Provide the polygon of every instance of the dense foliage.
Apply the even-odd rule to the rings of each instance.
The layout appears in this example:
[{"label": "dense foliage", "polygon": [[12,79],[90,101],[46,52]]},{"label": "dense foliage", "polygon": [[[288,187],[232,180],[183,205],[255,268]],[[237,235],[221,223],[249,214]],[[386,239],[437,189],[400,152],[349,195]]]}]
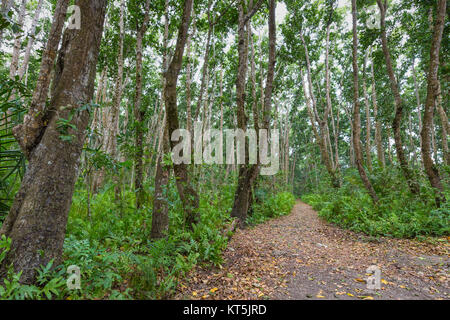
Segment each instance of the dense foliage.
[{"label": "dense foliage", "polygon": [[[360,181],[356,170],[348,170],[343,178],[343,184],[341,188],[336,190],[329,187],[329,184],[322,183],[314,192],[302,196],[302,200],[313,206],[313,208],[319,211],[319,215],[328,221],[356,232],[361,232],[375,237],[384,236],[403,238],[411,238],[419,236],[442,236],[450,234],[450,221],[449,216],[450,208],[447,202],[440,208],[434,208],[435,192],[428,185],[425,177],[421,176],[421,192],[420,196],[413,195],[404,183],[399,170],[383,169],[375,165],[374,170],[370,176],[375,188],[380,196],[379,204],[374,204],[363,188]],[[447,189],[447,198],[449,190]]]}]

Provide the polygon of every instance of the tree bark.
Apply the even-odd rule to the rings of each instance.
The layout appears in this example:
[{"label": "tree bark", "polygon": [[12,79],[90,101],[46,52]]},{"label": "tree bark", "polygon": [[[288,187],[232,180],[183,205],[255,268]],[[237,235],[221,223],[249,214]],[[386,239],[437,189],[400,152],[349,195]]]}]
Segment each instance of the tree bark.
[{"label": "tree bark", "polygon": [[427,96],[425,104],[425,109],[423,121],[423,127],[421,132],[422,146],[422,155],[425,171],[432,186],[438,192],[438,196],[436,198],[436,203],[439,208],[441,203],[446,201],[445,197],[443,193],[443,188],[439,174],[438,168],[435,165],[431,156],[431,146],[430,139],[434,113],[435,101],[439,94],[439,86],[438,73],[440,49],[445,22],[446,8],[446,0],[439,0],[437,6],[437,16],[434,28],[430,54],[430,63],[427,81]]},{"label": "tree bark", "polygon": [[446,165],[450,165],[450,155],[448,145],[448,138],[447,136],[449,132],[449,125],[448,118],[445,111],[443,107],[442,99],[442,95],[440,83],[439,84],[439,93],[437,96],[437,109],[441,122],[442,144],[443,158],[444,162]]},{"label": "tree bark", "polygon": [[366,123],[366,145],[365,143],[366,150],[366,154],[367,166],[370,173],[373,169],[372,165],[371,148],[371,125],[370,110],[370,106],[369,99],[367,91],[366,74],[366,67],[368,58],[368,53],[367,53],[364,61],[363,84],[363,90],[365,103]]},{"label": "tree bark", "polygon": [[[421,102],[420,98],[419,87],[417,81],[416,73],[414,64],[413,62],[412,70],[412,74],[414,82],[415,92],[417,107],[417,111],[419,127],[419,135],[422,130],[422,123],[421,106]],[[419,139],[420,147],[421,150],[422,148],[422,141],[423,140]]]},{"label": "tree bark", "polygon": [[[243,4],[241,3],[239,9],[238,42],[239,61],[236,85],[237,101],[237,112],[238,128],[247,131],[247,117],[245,113],[245,83],[247,71],[248,53],[248,44],[245,27],[250,18],[256,13],[260,6],[261,2],[251,7],[248,13],[244,14]],[[246,221],[252,198],[251,194],[255,179],[259,174],[261,166],[258,160],[256,165],[241,165],[239,170],[238,185],[235,193],[235,197],[231,214],[232,217],[236,217],[240,226],[244,226]],[[264,93],[264,101],[262,119],[262,129],[270,130],[271,110],[271,101],[272,97],[276,58],[276,27],[275,20],[276,0],[269,0],[269,18],[268,22],[269,36],[269,57],[266,81]],[[246,162],[249,154],[246,151]]]},{"label": "tree bark", "polygon": [[144,136],[144,119],[146,110],[142,106],[142,72],[143,64],[142,66],[143,54],[143,39],[148,28],[150,3],[151,0],[147,0],[145,7],[144,19],[141,26],[138,28],[136,42],[136,84],[134,104],[135,128],[135,146],[136,150],[135,159],[135,181],[136,203],[136,208],[140,209],[145,200],[145,192],[143,188],[143,158],[144,148],[143,144]]},{"label": "tree bark", "polygon": [[[54,265],[60,264],[68,214],[70,206],[80,157],[85,138],[85,133],[89,120],[89,110],[76,110],[92,99],[96,72],[96,67],[106,10],[107,0],[80,0],[75,3],[80,7],[83,18],[83,23],[80,30],[66,30],[59,55],[55,77],[57,83],[49,106],[48,125],[42,128],[42,138],[29,155],[29,164],[8,216],[0,230],[0,234],[12,238],[11,247],[2,265],[2,271],[4,275],[8,265],[12,264],[16,273],[22,270],[21,283],[30,283],[34,281],[37,267],[47,264],[50,260],[55,259]],[[68,133],[73,137],[72,141],[63,141],[60,137],[61,129],[58,123],[60,119],[70,119],[75,128],[68,128]],[[41,71],[46,67],[44,59]],[[57,18],[54,23],[60,23]]]},{"label": "tree bark", "polygon": [[378,114],[378,108],[377,95],[375,79],[374,68],[374,61],[372,57],[372,47],[371,49],[371,68],[372,90],[372,100],[374,112],[375,126],[375,139],[377,151],[377,158],[380,165],[384,168],[385,166],[385,157],[384,148],[382,143],[381,120]]},{"label": "tree bark", "polygon": [[22,30],[20,30],[20,29],[24,28],[24,22],[26,11],[26,5],[27,1],[25,0],[21,0],[21,2],[17,24],[18,24],[19,28],[19,31],[13,36],[15,37],[12,56],[11,59],[9,74],[10,79],[14,79],[17,73],[19,61],[22,36],[21,34]]},{"label": "tree bark", "polygon": [[[314,94],[314,89],[312,84],[311,69],[309,54],[306,42],[303,35],[302,30],[300,30],[300,37],[304,47],[305,52],[305,56],[307,71],[307,76],[309,92],[312,103],[313,110],[313,117],[312,122],[317,121],[320,130],[316,130],[318,134],[318,142],[319,148],[321,152],[321,157],[322,161],[326,168],[329,175],[330,175],[332,186],[337,189],[340,185],[340,184],[336,176],[330,157],[327,146],[327,138],[328,116],[331,106],[331,100],[329,96],[329,88],[327,89],[328,93],[327,100],[327,105],[324,112],[322,119],[320,117],[317,110],[317,102],[316,98]],[[329,38],[330,26],[328,26],[327,29],[326,62],[326,70],[328,65],[328,54]],[[327,86],[329,86],[329,77],[328,70],[326,72]]]},{"label": "tree bark", "polygon": [[53,21],[48,40],[42,56],[40,71],[28,113],[24,117],[23,124],[20,124],[13,128],[13,133],[20,146],[23,153],[28,158],[31,152],[39,142],[42,132],[45,127],[46,118],[43,116],[47,114],[46,105],[50,83],[50,75],[53,67],[59,44],[63,27],[69,0],[59,0],[56,5]]},{"label": "tree bark", "polygon": [[356,0],[352,0],[352,9],[353,31],[353,71],[354,93],[353,125],[353,146],[356,160],[356,164],[361,178],[374,203],[377,203],[379,200],[377,195],[367,175],[363,166],[363,158],[362,154],[360,137],[361,131],[360,109],[359,94],[359,82],[357,58],[358,43],[357,32],[357,11]]},{"label": "tree bark", "polygon": [[420,190],[419,186],[415,180],[412,172],[410,169],[406,158],[404,152],[401,134],[401,125],[403,113],[403,102],[400,95],[398,83],[395,76],[388,44],[386,32],[386,25],[385,21],[387,8],[387,0],[377,0],[381,16],[381,37],[382,47],[386,63],[387,72],[390,80],[391,89],[393,93],[396,108],[395,115],[392,125],[394,136],[396,150],[401,169],[409,187],[409,188],[413,194],[418,194]]},{"label": "tree bark", "polygon": [[37,5],[34,17],[32,22],[30,31],[28,35],[28,41],[25,53],[23,62],[18,72],[19,78],[21,81],[27,69],[31,53],[32,48],[34,43],[36,32],[36,30],[39,18],[43,3],[43,0],[39,0],[38,4]]},{"label": "tree bark", "polygon": [[[164,89],[164,96],[168,127],[169,137],[171,147],[172,149],[177,143],[171,139],[173,132],[179,128],[179,124],[177,100],[177,86],[178,76],[181,68],[183,55],[188,33],[189,25],[191,18],[193,0],[185,0],[184,5],[182,20],[179,28],[175,51],[171,62],[165,74],[165,79],[166,83]],[[191,228],[192,224],[196,224],[200,219],[198,210],[199,204],[199,198],[190,181],[186,164],[181,163],[179,164],[173,164],[173,168],[178,192],[183,205],[184,210],[186,214],[186,224]]]},{"label": "tree bark", "polygon": [[118,66],[115,84],[115,89],[113,101],[110,112],[111,112],[111,121],[109,129],[109,134],[107,143],[106,147],[106,151],[110,154],[112,158],[116,158],[117,154],[117,138],[119,123],[120,104],[121,104],[123,89],[123,81],[124,59],[124,0],[121,0],[120,4],[119,37],[119,47],[118,56],[117,60]]},{"label": "tree bark", "polygon": [[202,76],[201,85],[195,113],[194,120],[197,121],[201,110],[202,109],[203,99],[204,92],[207,87],[206,81],[208,70],[209,57],[211,37],[212,37],[213,23],[211,20],[211,5],[213,1],[209,0],[208,6],[208,10],[207,14],[209,26],[208,30],[207,39],[205,47],[205,51],[203,59]]},{"label": "tree bark", "polygon": [[186,57],[187,61],[186,66],[186,108],[187,112],[186,123],[186,128],[192,135],[192,127],[193,129],[192,121],[192,117],[191,94],[192,74],[191,69],[191,46],[192,38],[196,31],[196,20],[194,14],[193,19],[193,31],[189,35],[187,40],[186,49]]},{"label": "tree bark", "polygon": [[169,181],[170,169],[163,160],[164,156],[169,150],[169,140],[167,123],[164,123],[163,146],[164,152],[158,156],[156,169],[155,184],[155,188],[153,202],[152,222],[151,235],[151,239],[160,239],[166,237],[167,235],[169,224],[169,218],[168,213],[169,211],[167,190]]}]

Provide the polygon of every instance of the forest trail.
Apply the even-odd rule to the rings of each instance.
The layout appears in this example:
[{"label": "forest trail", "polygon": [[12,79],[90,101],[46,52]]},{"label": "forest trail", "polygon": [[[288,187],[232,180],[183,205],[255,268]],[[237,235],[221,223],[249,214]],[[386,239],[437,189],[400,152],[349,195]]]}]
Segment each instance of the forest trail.
[{"label": "forest trail", "polygon": [[[448,273],[450,264],[449,238],[436,239],[433,243],[407,239],[373,238],[336,227],[322,220],[310,206],[298,200],[290,214],[247,229],[236,231],[224,253],[224,261],[221,268],[206,268],[196,267],[180,286],[175,298],[180,299],[374,299],[448,299],[450,294]],[[381,290],[367,290],[365,280],[368,276],[365,270],[372,265],[377,265],[381,270]]]}]

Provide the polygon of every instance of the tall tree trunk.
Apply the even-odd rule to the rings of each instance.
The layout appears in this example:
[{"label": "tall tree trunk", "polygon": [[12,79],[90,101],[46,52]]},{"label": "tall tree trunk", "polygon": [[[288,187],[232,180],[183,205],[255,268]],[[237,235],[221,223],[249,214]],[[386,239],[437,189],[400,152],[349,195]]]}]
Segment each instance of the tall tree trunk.
[{"label": "tall tree trunk", "polygon": [[404,152],[401,134],[401,125],[403,113],[403,102],[400,95],[398,83],[395,76],[388,44],[386,32],[386,25],[385,21],[387,8],[387,0],[377,0],[381,16],[381,39],[383,51],[386,63],[387,72],[390,80],[391,89],[393,93],[396,108],[395,115],[392,126],[393,127],[395,144],[398,159],[404,176],[412,193],[416,194],[420,192],[419,186],[415,180],[412,172],[410,169],[406,158]]},{"label": "tall tree trunk", "polygon": [[118,56],[117,60],[118,66],[115,84],[115,89],[113,101],[110,112],[111,112],[111,121],[109,130],[109,138],[107,142],[106,151],[110,154],[112,158],[116,158],[117,154],[117,136],[118,132],[119,122],[120,105],[122,100],[123,86],[124,55],[124,7],[125,5],[124,0],[121,0],[120,5],[119,30],[119,45]]},{"label": "tall tree trunk", "polygon": [[[237,127],[245,132],[247,131],[247,116],[245,112],[245,87],[248,64],[248,38],[245,20],[245,15],[243,2],[240,0],[239,7],[238,30],[238,59],[239,57],[236,85]],[[246,220],[249,207],[250,195],[250,191],[255,174],[255,166],[251,166],[246,163],[239,167],[238,185],[235,194],[233,206],[231,213],[231,217],[236,217],[239,221],[240,226],[244,226]],[[245,144],[246,153],[245,162],[248,159],[247,144]]]},{"label": "tall tree trunk", "polygon": [[[164,47],[162,58],[162,70],[160,82],[161,86],[160,103],[160,107],[156,119],[155,128],[162,122],[164,125],[166,122],[166,116],[165,109],[164,96],[165,78],[164,73],[168,68],[169,49],[168,45],[169,39],[169,1],[165,0],[165,11],[164,15],[165,19],[163,39],[163,49]],[[158,126],[161,128],[158,130],[154,130],[155,137],[152,149],[156,159],[155,158],[156,164],[162,151],[162,143],[164,135],[164,126]],[[152,156],[150,163],[153,163]],[[157,147],[155,151],[157,141],[158,143]]]},{"label": "tall tree trunk", "polygon": [[[321,157],[322,161],[326,168],[330,176],[333,187],[338,188],[340,184],[335,174],[328,150],[327,145],[327,139],[328,115],[330,111],[331,101],[328,95],[327,100],[327,105],[324,112],[322,120],[319,116],[317,109],[317,101],[314,94],[314,89],[312,83],[311,68],[308,49],[301,29],[300,32],[300,37],[304,47],[305,52],[305,56],[307,71],[307,76],[309,92],[312,103],[313,111],[313,120],[317,121],[319,125],[320,131],[318,129],[318,140],[319,148],[321,152]],[[329,40],[330,25],[327,28],[327,39]],[[328,54],[326,54],[326,65],[328,65]],[[329,77],[325,77],[328,79],[327,83],[329,87]],[[329,41],[327,41],[327,49],[329,45]],[[328,75],[328,72],[325,74]]]},{"label": "tall tree trunk", "polygon": [[28,113],[24,117],[23,124],[20,124],[13,128],[13,133],[20,146],[23,153],[28,158],[31,151],[39,142],[46,120],[44,116],[47,114],[46,105],[50,84],[50,76],[55,60],[59,44],[67,10],[69,0],[59,0],[56,5],[53,21],[46,46],[42,55],[40,70],[38,78]]},{"label": "tall tree trunk", "polygon": [[142,76],[143,44],[143,39],[148,27],[149,18],[150,0],[147,0],[145,7],[144,20],[141,26],[138,27],[136,43],[136,86],[134,103],[135,129],[135,145],[136,149],[135,160],[135,178],[136,206],[138,210],[142,205],[145,200],[145,193],[143,187],[143,158],[144,148],[143,144],[144,134],[144,119],[146,110],[142,106]]},{"label": "tall tree trunk", "polygon": [[[414,82],[415,92],[417,107],[417,112],[419,128],[419,134],[421,133],[423,125],[422,124],[421,104],[419,89],[419,88],[416,75],[415,67],[413,62],[412,70],[412,74]],[[422,141],[423,140],[419,139],[420,147],[421,150],[422,148]]]},{"label": "tall tree trunk", "polygon": [[31,26],[30,32],[28,34],[28,41],[25,53],[23,62],[18,72],[19,78],[20,79],[22,79],[28,67],[28,65],[31,53],[32,48],[34,43],[36,32],[36,30],[39,18],[43,3],[43,0],[39,0]]},{"label": "tall tree trunk", "polygon": [[364,61],[363,82],[363,90],[365,103],[366,123],[366,145],[365,143],[366,150],[366,154],[367,166],[370,172],[372,172],[372,168],[371,145],[371,125],[370,110],[370,106],[369,99],[367,91],[366,72],[366,68],[368,57],[368,51],[367,53]]},{"label": "tall tree trunk", "polygon": [[[80,0],[75,3],[80,7],[83,18],[83,23],[80,30],[66,30],[59,56],[55,76],[57,82],[46,117],[49,121],[47,126],[42,128],[43,135],[37,145],[30,151],[28,167],[9,214],[2,227],[0,234],[11,238],[11,248],[2,265],[3,275],[7,266],[12,264],[16,272],[23,271],[20,280],[23,284],[34,282],[37,267],[47,264],[50,260],[55,259],[55,266],[61,262],[62,252],[67,220],[76,178],[78,164],[85,138],[85,133],[89,120],[89,110],[76,110],[92,99],[96,72],[96,67],[106,10],[107,0]],[[68,128],[68,133],[73,135],[72,141],[62,141],[58,123],[59,119],[68,119],[72,115],[71,123],[75,128]],[[64,5],[60,0],[57,6],[57,11]],[[55,18],[59,18],[60,12],[56,11]],[[59,19],[55,19],[54,23],[59,24]],[[46,69],[45,59],[42,66]]]},{"label": "tall tree trunk", "polygon": [[385,157],[384,148],[382,142],[382,135],[381,120],[378,114],[378,108],[377,95],[375,78],[374,69],[374,61],[372,55],[372,47],[371,50],[371,68],[372,90],[372,100],[374,112],[375,126],[375,139],[377,151],[377,158],[379,163],[384,169],[385,165]]},{"label": "tall tree trunk", "polygon": [[441,202],[446,200],[443,192],[443,188],[438,169],[434,163],[431,154],[430,135],[431,135],[434,112],[435,101],[439,94],[439,86],[438,73],[440,49],[445,22],[446,8],[446,0],[439,0],[437,6],[437,16],[434,28],[430,54],[430,63],[427,81],[427,96],[425,104],[425,109],[423,121],[423,126],[421,134],[422,144],[422,155],[425,171],[433,188],[439,193],[436,199],[436,203],[439,208]]},{"label": "tall tree trunk", "polygon": [[359,86],[357,56],[358,45],[357,30],[357,11],[356,0],[352,0],[352,9],[353,31],[353,71],[354,93],[353,125],[353,146],[355,154],[356,165],[358,169],[360,176],[374,203],[377,203],[379,199],[367,175],[363,166],[363,158],[362,154],[360,137],[361,131],[360,109],[359,92]]},{"label": "tall tree trunk", "polygon": [[203,60],[202,75],[200,90],[195,113],[194,120],[197,121],[201,111],[203,103],[203,97],[205,89],[207,89],[206,79],[207,79],[210,50],[210,44],[212,35],[213,27],[213,23],[211,19],[211,5],[213,1],[209,0],[208,5],[208,9],[207,14],[209,26],[208,31],[207,38]]},{"label": "tall tree trunk", "polygon": [[192,80],[191,79],[192,75],[191,68],[191,46],[192,38],[196,31],[196,20],[194,14],[193,19],[193,31],[189,35],[187,40],[186,49],[186,61],[187,59],[186,68],[186,109],[187,111],[186,128],[192,135],[192,130],[193,126],[192,118],[191,95],[191,84]]},{"label": "tall tree trunk", "polygon": [[[248,40],[247,33],[249,29],[245,30],[247,23],[260,7],[261,1],[257,4],[251,6],[249,11],[244,15],[243,3],[239,3],[238,46],[238,53],[239,59],[236,86],[237,116],[238,128],[247,131],[247,117],[245,113],[245,84],[247,71],[248,53]],[[254,182],[260,171],[260,165],[258,160],[258,164],[254,165],[245,164],[240,166],[238,180],[238,184],[235,195],[231,216],[237,218],[241,226],[244,227],[250,205],[251,197],[251,191],[254,185]],[[269,0],[269,19],[268,23],[269,31],[269,56],[267,77],[264,95],[263,118],[262,129],[270,130],[271,107],[271,103],[273,87],[274,71],[276,60],[276,31],[275,18],[276,0]],[[248,158],[248,154],[246,151],[246,162]]]},{"label": "tall tree trunk", "polygon": [[155,188],[153,202],[152,222],[151,235],[151,239],[158,239],[166,237],[167,235],[169,224],[169,218],[168,213],[169,209],[168,204],[168,196],[167,192],[168,188],[170,169],[168,165],[166,165],[163,158],[165,154],[169,152],[169,140],[167,123],[162,124],[164,128],[163,141],[163,152],[158,156],[156,169],[155,182]]},{"label": "tall tree trunk", "polygon": [[[117,73],[114,86],[114,92],[111,106],[105,115],[103,132],[104,136],[104,143],[102,149],[105,153],[109,154],[112,159],[116,160],[117,156],[117,136],[119,132],[119,123],[120,105],[122,100],[122,96],[124,85],[123,77],[124,63],[123,50],[124,34],[124,0],[120,0],[119,32],[119,43],[117,61]],[[94,179],[96,187],[100,187],[103,183],[106,175],[104,167],[94,175]],[[119,177],[115,174],[113,178],[116,185],[115,189],[117,198],[119,195]]]},{"label": "tall tree trunk", "polygon": [[437,97],[437,109],[441,122],[442,144],[443,158],[444,162],[446,165],[450,165],[450,155],[448,145],[448,138],[447,136],[449,132],[449,125],[448,118],[442,104],[442,95],[440,83],[439,84],[439,89]]},{"label": "tall tree trunk", "polygon": [[[185,0],[184,5],[182,20],[179,28],[175,51],[171,62],[165,74],[166,83],[164,89],[164,97],[166,110],[169,138],[172,149],[177,143],[171,139],[173,132],[179,128],[179,123],[177,101],[177,85],[178,77],[181,67],[184,50],[187,38],[192,9],[193,0]],[[186,222],[189,227],[198,222],[200,217],[198,212],[199,202],[199,198],[190,181],[186,164],[182,163],[178,164],[173,164],[173,168],[178,192],[183,205],[184,210],[186,214]]]},{"label": "tall tree trunk", "polygon": [[19,27],[19,31],[15,34],[15,38],[14,43],[12,56],[10,66],[9,75],[11,79],[14,79],[17,73],[18,69],[19,60],[20,54],[20,50],[22,41],[21,29],[24,28],[24,22],[26,11],[26,5],[27,1],[25,0],[21,0],[21,4],[20,6],[18,19],[17,23]]}]

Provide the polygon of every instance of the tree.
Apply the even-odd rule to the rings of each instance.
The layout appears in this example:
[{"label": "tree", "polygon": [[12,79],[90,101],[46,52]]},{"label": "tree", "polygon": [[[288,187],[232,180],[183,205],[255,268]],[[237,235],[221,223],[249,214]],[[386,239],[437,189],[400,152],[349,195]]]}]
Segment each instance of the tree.
[{"label": "tree", "polygon": [[[79,0],[75,2],[80,8],[83,20],[80,30],[67,29],[64,34],[55,72],[54,80],[56,84],[48,109],[44,114],[44,121],[39,129],[42,134],[39,140],[34,143],[32,149],[26,149],[29,157],[29,164],[11,210],[1,229],[0,233],[12,239],[11,248],[2,265],[3,274],[11,263],[16,272],[22,271],[21,282],[30,284],[34,281],[36,268],[42,265],[46,265],[52,260],[59,262],[61,258],[67,219],[77,173],[77,166],[83,146],[90,115],[89,103],[93,95],[97,60],[102,34],[107,2],[106,0]],[[54,21],[54,29],[59,29],[67,2],[60,0],[57,5]],[[47,48],[53,46],[55,38],[50,38]],[[41,72],[48,67],[44,58]],[[39,85],[36,90],[43,90]]]},{"label": "tree", "polygon": [[352,0],[352,9],[353,31],[353,91],[354,97],[353,120],[352,131],[353,129],[353,146],[355,154],[356,165],[359,172],[361,178],[367,190],[372,198],[373,202],[377,203],[379,200],[377,195],[367,175],[363,166],[363,158],[362,154],[360,137],[361,131],[360,109],[359,92],[358,58],[357,50],[358,50],[357,21],[357,11],[356,0]]},{"label": "tree", "polygon": [[[244,10],[244,5],[242,1],[239,4],[238,31],[238,57],[239,57],[236,81],[236,105],[237,127],[246,133],[247,129],[247,116],[245,110],[245,88],[248,65],[248,32],[247,23],[258,10],[260,8],[262,1],[250,8],[247,13]],[[251,200],[250,194],[253,183],[258,174],[258,165],[240,164],[238,182],[235,194],[233,206],[231,213],[231,217],[237,218],[242,227],[245,223],[248,211],[250,206]],[[248,148],[245,146],[245,161],[248,162]]]},{"label": "tree", "polygon": [[440,49],[444,27],[446,11],[446,0],[439,0],[437,6],[437,16],[434,28],[431,45],[429,70],[427,80],[427,95],[425,105],[425,109],[423,121],[423,127],[421,132],[422,150],[421,148],[424,167],[431,185],[438,192],[438,196],[436,198],[436,203],[439,208],[441,203],[446,201],[445,197],[443,193],[443,188],[439,174],[439,171],[435,165],[431,155],[431,142],[430,138],[432,130],[435,102],[440,93],[439,90],[440,87],[438,77],[438,73]]},{"label": "tree", "polygon": [[[181,68],[183,55],[188,33],[189,26],[191,18],[192,6],[193,0],[185,0],[181,22],[179,27],[177,40],[174,54],[165,75],[164,97],[165,107],[167,117],[168,135],[170,138],[175,130],[179,129],[179,122],[177,102],[177,86],[178,76]],[[198,195],[190,181],[186,164],[181,163],[179,164],[173,164],[173,168],[178,192],[182,202],[187,217],[186,222],[189,227],[198,222],[199,218],[198,212],[199,200]],[[175,145],[175,141],[169,138],[172,149]]]},{"label": "tree", "polygon": [[387,8],[387,0],[376,0],[379,7],[381,16],[380,20],[381,30],[381,40],[383,51],[385,57],[386,65],[391,87],[393,94],[396,108],[395,115],[392,125],[394,135],[395,145],[399,162],[404,176],[412,193],[415,194],[419,193],[419,187],[413,176],[404,153],[401,135],[401,124],[403,113],[403,102],[400,93],[398,83],[395,76],[390,53],[388,46],[386,31],[386,25],[385,21]]},{"label": "tree", "polygon": [[150,0],[146,0],[144,12],[144,19],[141,25],[137,25],[136,48],[136,87],[134,103],[134,114],[136,123],[135,141],[136,152],[135,157],[135,189],[137,193],[136,196],[136,208],[138,209],[141,207],[144,200],[143,179],[143,156],[144,150],[143,145],[144,133],[143,129],[145,112],[145,108],[142,107],[142,73],[143,39],[148,28],[150,4]]}]

